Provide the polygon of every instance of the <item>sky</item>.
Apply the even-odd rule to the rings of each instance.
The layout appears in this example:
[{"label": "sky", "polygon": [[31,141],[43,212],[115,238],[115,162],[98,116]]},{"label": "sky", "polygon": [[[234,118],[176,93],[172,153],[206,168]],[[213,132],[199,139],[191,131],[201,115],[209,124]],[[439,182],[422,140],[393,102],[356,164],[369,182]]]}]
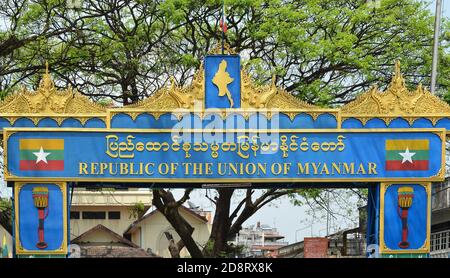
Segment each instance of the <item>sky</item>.
[{"label": "sky", "polygon": [[[308,214],[309,206],[296,206],[287,198],[281,198],[263,207],[254,215],[244,223],[244,227],[254,225],[258,222],[271,226],[276,227],[281,234],[285,236],[285,239],[279,241],[286,241],[292,243],[303,240],[304,237],[326,236],[326,219],[324,213],[315,217]],[[204,209],[214,211],[212,204],[205,197],[205,189],[197,189],[192,192],[190,201]],[[355,228],[358,220],[357,215],[354,214],[354,224],[339,218],[335,219],[331,217],[329,228],[329,233],[331,234],[343,228]],[[239,198],[243,193],[241,190],[233,199],[232,206],[236,206],[237,202],[243,198]],[[180,198],[183,194],[184,190],[178,189],[173,191],[176,198]],[[331,203],[331,211],[340,212],[339,208]],[[354,205],[355,211],[357,207],[356,199],[351,201]]]},{"label": "sky", "polygon": [[[291,243],[302,240],[304,237],[313,236],[324,236],[326,233],[326,221],[315,217],[315,221],[311,222],[312,217],[307,212],[308,208],[305,206],[301,207],[295,206],[287,199],[283,198],[272,203],[264,207],[246,222],[243,226],[255,225],[258,221],[262,224],[266,224],[271,226],[275,226],[281,234],[285,236],[285,240]],[[206,210],[214,211],[214,208],[211,204],[205,197],[205,189],[194,190],[191,194],[191,201]],[[330,229],[330,233],[336,232],[339,228],[352,228],[357,226],[332,218],[332,226],[336,226]],[[443,0],[443,16],[449,18],[450,16],[450,0]],[[0,196],[10,196],[10,190],[6,189],[4,183],[0,183]],[[430,11],[434,14],[435,10],[435,1],[431,1],[429,7]],[[175,196],[179,198],[183,193],[183,190],[174,190]],[[234,204],[240,199],[235,197]],[[355,222],[357,220],[355,215]],[[356,201],[355,206],[356,209]]]},{"label": "sky", "polygon": [[[447,18],[450,17],[450,1],[448,0],[442,0],[442,15]],[[436,1],[434,0],[430,2],[429,8],[433,14],[435,13],[436,5]]]}]

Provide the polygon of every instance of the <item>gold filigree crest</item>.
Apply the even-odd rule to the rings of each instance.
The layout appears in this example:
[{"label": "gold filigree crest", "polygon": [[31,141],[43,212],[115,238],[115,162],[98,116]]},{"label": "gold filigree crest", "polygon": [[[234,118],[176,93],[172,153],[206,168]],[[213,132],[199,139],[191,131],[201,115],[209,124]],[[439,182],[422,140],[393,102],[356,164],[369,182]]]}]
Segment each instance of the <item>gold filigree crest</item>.
[{"label": "gold filigree crest", "polygon": [[[252,114],[258,112],[264,114],[270,119],[274,113],[282,113],[288,116],[292,120],[299,114],[304,113],[310,115],[314,120],[322,114],[328,113],[334,116],[338,120],[338,109],[326,109],[312,105],[300,100],[286,91],[276,87],[274,77],[270,85],[262,86],[256,86],[245,68],[241,69],[241,108],[236,109],[204,110],[205,90],[205,80],[203,64],[201,64],[190,85],[185,87],[181,87],[176,84],[175,78],[171,78],[170,86],[165,86],[146,99],[125,107],[109,110],[109,117],[111,118],[118,114],[123,113],[128,115],[134,120],[141,114],[149,114],[153,116],[157,119],[163,114],[168,113],[182,109],[197,114],[201,117],[213,113],[225,118],[232,114],[239,114],[243,116],[247,119]],[[221,54],[221,44],[218,44],[209,54]],[[235,54],[235,52],[225,43],[224,48],[226,54]],[[184,114],[176,111],[175,115],[180,119]]]},{"label": "gold filigree crest", "polygon": [[199,71],[196,72],[190,85],[186,87],[180,87],[177,83],[174,77],[170,77],[170,85],[162,88],[152,95],[145,99],[133,104],[128,105],[122,108],[115,109],[114,113],[120,113],[121,111],[129,111],[132,113],[138,111],[160,112],[161,113],[169,112],[178,109],[193,109],[196,101],[202,101],[204,97],[204,82],[203,65],[201,65]]},{"label": "gold filigree crest", "polygon": [[99,105],[89,101],[89,99],[70,87],[64,90],[57,90],[48,70],[48,64],[46,61],[46,71],[42,78],[36,91],[29,91],[22,87],[19,91],[7,96],[0,104],[0,117],[6,118],[12,126],[18,118],[29,118],[36,126],[41,119],[48,118],[54,119],[60,125],[66,119],[71,118],[79,120],[83,126],[89,118],[97,117],[106,120],[106,109]]},{"label": "gold filigree crest", "polygon": [[377,87],[375,86],[365,93],[361,95],[355,100],[347,104],[341,108],[342,119],[355,118],[361,121],[364,126],[369,119],[378,118],[384,121],[387,125],[393,120],[400,117],[408,121],[410,125],[416,120],[420,118],[424,118],[429,119],[434,126],[439,119],[450,117],[450,106],[446,103],[430,92],[420,84],[414,91],[410,91],[406,88],[405,81],[400,70],[400,63],[398,60],[395,65],[395,71],[391,81],[387,89],[383,92],[379,91]]},{"label": "gold filigree crest", "polygon": [[[396,62],[395,73],[387,90],[382,93],[375,87],[360,96],[354,101],[341,108],[341,116],[338,109],[324,109],[304,102],[282,89],[277,88],[273,79],[270,85],[262,86],[255,85],[245,68],[241,70],[241,108],[220,111],[220,116],[224,118],[231,113],[237,113],[247,117],[255,112],[265,113],[270,119],[272,115],[271,109],[289,116],[292,121],[300,113],[308,114],[314,119],[325,113],[330,113],[337,118],[358,118],[364,125],[369,119],[380,118],[388,124],[394,119],[400,117],[405,119],[411,124],[419,118],[427,118],[435,125],[439,119],[450,117],[450,106],[432,94],[420,84],[412,93],[406,88],[404,79],[400,71],[400,63]],[[85,97],[70,88],[62,91],[57,91],[48,71],[48,66],[38,89],[34,92],[30,92],[23,88],[17,92],[5,98],[0,104],[0,116],[7,119],[12,125],[19,118],[25,117],[32,120],[35,125],[44,118],[49,117],[56,120],[59,125],[67,118],[76,118],[84,125],[87,120],[93,117],[107,118],[104,108],[91,102]],[[110,117],[118,113],[128,113],[134,120],[139,115],[145,113],[151,114],[157,119],[163,114],[172,112],[181,108],[190,111],[194,111],[199,103],[200,107],[198,114],[202,117],[208,113],[203,108],[205,90],[203,65],[201,65],[189,86],[180,87],[172,77],[169,86],[165,87],[148,98],[133,105],[110,110]],[[184,113],[178,112],[176,116],[180,119]],[[227,52],[232,53],[227,46]]]},{"label": "gold filigree crest", "polygon": [[222,51],[222,44],[220,41],[219,43],[215,43],[217,44],[207,53],[211,54],[215,54],[217,55],[224,54],[233,55],[237,54],[235,50],[233,48],[232,49],[228,43],[224,42],[223,47],[223,54]]}]

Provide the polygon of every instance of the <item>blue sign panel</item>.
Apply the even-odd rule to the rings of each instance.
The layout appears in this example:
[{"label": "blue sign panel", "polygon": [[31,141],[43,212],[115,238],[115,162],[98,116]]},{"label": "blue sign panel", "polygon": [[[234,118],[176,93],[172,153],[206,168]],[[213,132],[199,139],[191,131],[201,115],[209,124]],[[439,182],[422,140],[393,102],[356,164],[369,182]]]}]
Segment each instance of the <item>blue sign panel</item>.
[{"label": "blue sign panel", "polygon": [[413,131],[397,130],[342,130],[337,132],[332,130],[292,130],[288,132],[271,130],[271,134],[264,134],[262,129],[254,133],[242,133],[230,131],[208,133],[204,132],[186,130],[181,134],[148,130],[139,132],[135,130],[123,130],[113,131],[77,129],[72,131],[28,129],[7,129],[6,180],[19,180],[23,178],[58,178],[71,181],[84,180],[106,180],[110,181],[127,180],[184,182],[188,181],[263,181],[368,181],[417,179],[428,180],[443,180],[441,168],[444,164],[443,147],[444,130]]},{"label": "blue sign panel", "polygon": [[66,229],[65,200],[66,196],[65,189],[56,184],[47,184],[27,183],[18,185],[16,189],[17,199],[17,237],[18,254],[32,254],[44,253],[48,254],[55,253],[66,253]]},{"label": "blue sign panel", "polygon": [[210,55],[205,57],[205,109],[212,108],[240,108],[241,106],[240,102],[241,98],[240,93],[240,57],[237,55]]},{"label": "blue sign panel", "polygon": [[383,213],[384,217],[383,226],[384,250],[391,251],[401,251],[408,252],[412,250],[425,249],[426,252],[428,247],[426,244],[428,236],[428,217],[429,213],[428,196],[425,185],[415,184],[393,184],[386,187],[384,194],[384,200]]}]

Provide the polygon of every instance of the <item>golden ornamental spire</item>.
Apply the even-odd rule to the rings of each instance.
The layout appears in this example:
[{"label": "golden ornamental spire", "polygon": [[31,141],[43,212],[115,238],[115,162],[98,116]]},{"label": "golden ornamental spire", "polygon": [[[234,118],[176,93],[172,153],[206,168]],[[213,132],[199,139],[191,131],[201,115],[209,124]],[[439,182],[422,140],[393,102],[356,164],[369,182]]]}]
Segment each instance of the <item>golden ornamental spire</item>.
[{"label": "golden ornamental spire", "polygon": [[[219,42],[207,53],[212,54],[222,54],[222,44],[223,43]],[[224,50],[224,54],[228,54],[233,55],[237,54],[235,50],[231,48],[229,44],[225,42],[223,46]]]},{"label": "golden ornamental spire", "polygon": [[46,61],[45,64],[45,72],[40,82],[39,89],[41,89],[44,94],[48,96],[49,95],[55,92],[55,88],[54,83],[49,72],[49,68],[48,61]]},{"label": "golden ornamental spire", "polygon": [[450,109],[449,105],[431,93],[420,84],[414,91],[410,91],[406,88],[405,81],[402,75],[400,65],[400,61],[397,60],[394,67],[394,74],[388,87],[385,91],[381,92],[375,87],[364,93],[351,102],[343,106],[341,110],[344,118],[351,117],[361,119],[367,119],[373,117],[378,117],[388,122],[396,117],[409,117],[412,121],[411,115],[434,115],[437,113],[450,113]]},{"label": "golden ornamental spire", "polygon": [[391,80],[388,90],[392,90],[395,94],[402,92],[406,92],[406,88],[405,81],[401,72],[401,64],[399,60],[396,60],[394,68],[394,75]]},{"label": "golden ornamental spire", "polygon": [[[55,117],[64,114],[86,114],[101,113],[106,110],[102,107],[89,101],[89,99],[75,91],[74,92],[70,86],[64,90],[57,90],[49,72],[49,65],[47,60],[45,63],[45,73],[44,73],[36,91],[31,92],[25,89],[8,96],[0,103],[0,113],[19,114],[19,115],[32,113],[36,115],[35,119],[39,120],[39,114],[54,115]],[[63,119],[58,118],[58,122]]]},{"label": "golden ornamental spire", "polygon": [[395,72],[394,76],[397,77],[402,77],[401,70],[401,64],[400,60],[396,60],[394,68]]}]

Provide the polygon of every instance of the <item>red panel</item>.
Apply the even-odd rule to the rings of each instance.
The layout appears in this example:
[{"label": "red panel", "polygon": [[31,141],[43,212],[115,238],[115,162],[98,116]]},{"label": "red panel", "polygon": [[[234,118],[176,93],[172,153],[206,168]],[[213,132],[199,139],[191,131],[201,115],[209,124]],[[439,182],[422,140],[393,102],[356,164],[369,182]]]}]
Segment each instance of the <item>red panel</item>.
[{"label": "red panel", "polygon": [[49,163],[45,163],[44,161],[40,161],[37,163],[33,160],[21,160],[20,163],[20,170],[28,170],[49,171],[60,171],[64,170],[64,161],[62,160],[50,160],[46,161]]},{"label": "red panel", "polygon": [[386,161],[386,165],[385,169],[388,170],[393,171],[414,170],[428,170],[429,168],[429,161],[427,160],[414,160],[413,163],[407,161],[403,163],[399,160],[388,160],[390,161]]}]

